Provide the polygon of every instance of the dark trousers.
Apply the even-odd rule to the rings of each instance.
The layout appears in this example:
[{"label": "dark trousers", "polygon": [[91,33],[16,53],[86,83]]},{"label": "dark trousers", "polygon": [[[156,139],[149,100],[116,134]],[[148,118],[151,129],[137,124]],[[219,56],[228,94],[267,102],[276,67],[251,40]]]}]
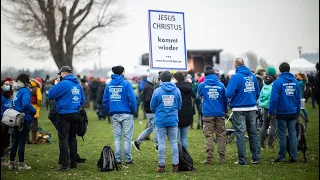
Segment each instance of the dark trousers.
[{"label": "dark trousers", "polygon": [[0,153],[1,157],[4,157],[4,150],[9,147],[10,137],[9,130],[9,126],[5,125],[1,123],[1,140],[0,144],[1,146]]},{"label": "dark trousers", "polygon": [[18,152],[19,162],[24,162],[25,146],[26,142],[30,129],[30,123],[27,123],[27,121],[24,125],[23,130],[21,131],[18,130],[18,127],[13,128],[12,135],[12,144],[10,154],[10,161],[14,161],[15,159],[16,153],[18,149]]},{"label": "dark trousers", "polygon": [[78,113],[74,113],[72,114],[59,114],[57,123],[59,140],[59,145],[60,151],[59,158],[61,165],[65,167],[69,167],[71,162],[72,166],[77,164],[77,141],[76,137],[77,127],[78,118],[79,114]]}]

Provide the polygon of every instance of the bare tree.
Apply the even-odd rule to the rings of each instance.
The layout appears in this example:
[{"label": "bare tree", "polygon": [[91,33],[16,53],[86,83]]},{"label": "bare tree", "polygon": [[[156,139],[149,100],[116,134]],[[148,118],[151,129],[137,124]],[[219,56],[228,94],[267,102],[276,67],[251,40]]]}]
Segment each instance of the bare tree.
[{"label": "bare tree", "polygon": [[99,31],[104,33],[121,24],[124,19],[124,15],[119,9],[119,1],[113,0],[26,0],[1,0],[1,17],[5,19],[17,34],[24,38],[19,42],[12,42],[20,49],[27,53],[33,59],[42,59],[47,58],[51,55],[59,69],[65,65],[72,67],[74,58],[78,56],[87,56],[92,53],[96,52],[101,45],[101,37],[95,37],[94,34]]},{"label": "bare tree", "polygon": [[251,51],[247,51],[249,52],[245,52],[244,54],[244,58],[245,62],[246,60],[248,61],[244,63],[248,64],[246,65],[251,69],[256,70],[256,69],[258,65],[258,58],[257,54]]},{"label": "bare tree", "polygon": [[266,60],[267,59],[265,59],[262,57],[259,59],[260,65],[263,69],[267,69],[269,66]]}]

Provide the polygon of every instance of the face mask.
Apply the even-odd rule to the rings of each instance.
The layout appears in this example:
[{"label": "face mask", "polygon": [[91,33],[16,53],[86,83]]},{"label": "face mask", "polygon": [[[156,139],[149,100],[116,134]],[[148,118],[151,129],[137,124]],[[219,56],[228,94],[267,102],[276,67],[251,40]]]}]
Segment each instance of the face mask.
[{"label": "face mask", "polygon": [[10,91],[10,85],[5,85],[3,90],[7,92]]}]

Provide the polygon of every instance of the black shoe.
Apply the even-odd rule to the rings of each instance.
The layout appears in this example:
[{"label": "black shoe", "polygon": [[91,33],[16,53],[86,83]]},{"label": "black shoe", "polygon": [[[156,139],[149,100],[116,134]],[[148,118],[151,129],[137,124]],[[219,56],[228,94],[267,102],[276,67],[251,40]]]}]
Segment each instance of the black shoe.
[{"label": "black shoe", "polygon": [[120,162],[116,162],[117,166],[121,166],[122,163]]},{"label": "black shoe", "polygon": [[137,151],[141,151],[140,148],[140,144],[137,143],[137,141],[133,141],[132,144],[135,148]]},{"label": "black shoe", "polygon": [[126,162],[126,165],[132,164],[136,164],[135,161],[131,160],[130,162]]},{"label": "black shoe", "polygon": [[70,167],[67,167],[61,166],[55,170],[60,171],[70,171],[71,170]]},{"label": "black shoe", "polygon": [[288,162],[290,163],[294,163],[299,161],[296,159],[292,159],[290,158]]},{"label": "black shoe", "polygon": [[77,163],[71,163],[70,166],[71,169],[76,168],[77,168]]},{"label": "black shoe", "polygon": [[82,158],[81,159],[79,154],[77,154],[77,162],[80,163],[85,163],[86,159]]},{"label": "black shoe", "polygon": [[274,163],[278,162],[282,162],[282,163],[287,161],[284,159],[275,158],[273,161]]},{"label": "black shoe", "polygon": [[156,146],[156,151],[158,151],[158,146]]}]

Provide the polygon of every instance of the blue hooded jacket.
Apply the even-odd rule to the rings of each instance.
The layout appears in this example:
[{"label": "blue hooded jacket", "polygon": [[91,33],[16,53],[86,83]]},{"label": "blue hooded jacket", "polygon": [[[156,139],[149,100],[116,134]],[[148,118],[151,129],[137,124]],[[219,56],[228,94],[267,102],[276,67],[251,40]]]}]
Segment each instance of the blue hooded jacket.
[{"label": "blue hooded jacket", "polygon": [[151,110],[155,113],[155,124],[156,128],[162,128],[169,127],[178,126],[178,122],[179,120],[178,116],[178,112],[181,108],[182,104],[182,99],[180,91],[173,83],[169,82],[164,82],[160,84],[160,85],[154,92],[152,97],[150,106]]},{"label": "blue hooded jacket", "polygon": [[6,96],[3,94],[1,94],[1,119],[3,118],[3,114],[5,110],[10,109],[12,109],[12,102],[11,98]]},{"label": "blue hooded jacket", "polygon": [[132,85],[126,80],[125,80],[123,76],[116,74],[112,74],[111,76],[112,80],[111,81],[106,87],[104,91],[103,100],[103,106],[110,115],[117,114],[135,114],[137,110],[137,105],[136,98]]},{"label": "blue hooded jacket", "polygon": [[24,121],[26,123],[31,123],[35,114],[36,114],[36,110],[31,104],[31,93],[29,88],[25,87],[24,83],[23,83],[20,81],[13,83],[13,89],[15,93],[14,92],[13,99],[14,109],[17,110],[17,111],[25,114]]},{"label": "blue hooded jacket", "polygon": [[223,84],[216,75],[212,74],[206,76],[204,82],[200,84],[198,88],[198,92],[201,97],[203,97],[203,101],[202,112],[205,117],[213,116],[218,117],[223,117],[227,111],[228,105],[228,99],[226,95],[226,91],[224,86]]},{"label": "blue hooded jacket", "polygon": [[300,97],[300,87],[298,82],[295,78],[294,75],[288,72],[283,72],[285,73],[281,73],[278,79],[274,81],[273,86],[271,93],[271,95],[269,107],[269,113],[272,114],[294,114],[299,115],[300,113],[300,108],[301,104]]},{"label": "blue hooded jacket", "polygon": [[233,75],[230,80],[226,88],[227,92],[226,96],[232,100],[230,102],[231,108],[236,108],[255,107],[258,98],[260,93],[260,89],[256,76],[245,66],[238,66],[236,70],[236,74]]},{"label": "blue hooded jacket", "polygon": [[75,77],[71,74],[69,74],[62,79],[62,81],[52,86],[49,90],[48,94],[48,98],[51,100],[55,99],[56,104],[56,108],[58,112],[58,114],[66,114],[79,113],[79,110],[81,106],[85,104],[86,100],[83,90],[76,77]]}]

